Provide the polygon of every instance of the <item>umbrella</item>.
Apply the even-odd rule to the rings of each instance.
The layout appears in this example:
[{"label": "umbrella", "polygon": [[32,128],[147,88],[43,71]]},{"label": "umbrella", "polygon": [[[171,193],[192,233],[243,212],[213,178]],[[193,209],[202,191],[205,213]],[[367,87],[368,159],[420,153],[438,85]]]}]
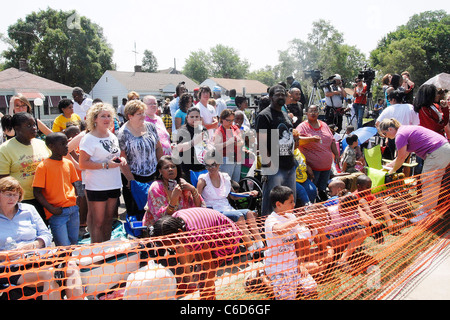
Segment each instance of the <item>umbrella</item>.
[{"label": "umbrella", "polygon": [[424,83],[425,84],[433,84],[439,89],[445,89],[450,90],[450,74],[446,73],[441,73],[431,78]]},{"label": "umbrella", "polygon": [[[373,127],[362,127],[352,132],[352,134],[354,134],[358,136],[358,145],[359,145],[365,142],[375,135],[377,134],[377,128]],[[342,141],[343,151],[347,147],[347,143],[344,138]]]}]

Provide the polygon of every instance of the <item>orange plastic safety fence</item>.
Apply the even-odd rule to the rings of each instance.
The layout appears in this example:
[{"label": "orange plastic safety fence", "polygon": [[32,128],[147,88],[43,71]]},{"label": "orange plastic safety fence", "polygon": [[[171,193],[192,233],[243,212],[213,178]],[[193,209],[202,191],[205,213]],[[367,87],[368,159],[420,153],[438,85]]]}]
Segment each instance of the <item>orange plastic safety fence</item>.
[{"label": "orange plastic safety fence", "polygon": [[[447,172],[440,185],[441,170],[426,175],[416,176],[392,182],[374,190],[378,193],[362,193],[342,196],[333,203],[320,203],[278,214],[296,221],[284,229],[274,228],[273,217],[258,217],[255,225],[249,222],[240,226],[243,235],[238,246],[228,241],[207,240],[197,244],[203,249],[192,251],[196,239],[186,232],[168,236],[138,239],[119,239],[100,244],[68,247],[57,247],[31,252],[10,252],[10,259],[2,263],[4,270],[0,277],[15,283],[0,291],[0,298],[41,299],[225,299],[391,299],[397,296],[415,273],[446,248],[447,243],[439,240],[448,230],[448,213],[450,209],[450,179]],[[226,245],[234,254],[216,257],[214,250]],[[202,230],[203,235],[222,232],[216,239],[222,239],[228,232],[212,230]],[[256,232],[262,235],[264,247],[260,248],[254,238]],[[433,252],[424,256],[424,252]]]}]

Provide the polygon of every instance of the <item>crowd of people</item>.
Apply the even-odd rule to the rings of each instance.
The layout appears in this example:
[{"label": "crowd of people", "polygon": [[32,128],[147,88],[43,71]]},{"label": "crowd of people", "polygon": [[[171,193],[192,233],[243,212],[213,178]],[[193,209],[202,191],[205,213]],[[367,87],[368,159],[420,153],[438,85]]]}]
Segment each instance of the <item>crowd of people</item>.
[{"label": "crowd of people", "polygon": [[[351,269],[347,258],[369,235],[381,241],[380,224],[385,221],[391,234],[397,233],[391,219],[405,220],[362,192],[370,188],[363,170],[365,163],[361,148],[366,147],[352,131],[363,126],[368,89],[363,79],[355,78],[353,106],[344,110],[347,95],[339,75],[335,75],[333,85],[325,90],[326,103],[325,120],[320,120],[321,107],[308,104],[300,85],[292,76],[287,79],[290,88],[284,83],[272,86],[260,100],[257,115],[249,122],[248,99],[230,89],[228,100],[221,98],[221,87],[200,86],[190,94],[184,83],[177,84],[174,100],[159,102],[155,96],[143,96],[132,90],[116,111],[110,104],[88,98],[81,88],[74,88],[72,99],[62,99],[58,106],[61,113],[54,121],[51,129],[33,116],[30,103],[22,95],[11,98],[10,114],[2,118],[3,142],[0,146],[0,250],[6,250],[9,237],[16,243],[16,250],[48,247],[53,241],[56,246],[77,245],[80,230],[88,230],[92,244],[110,240],[113,222],[116,218],[122,194],[127,214],[139,216],[154,236],[190,231],[197,236],[181,240],[183,252],[191,252],[186,260],[199,259],[195,251],[215,246],[214,257],[227,257],[242,240],[250,255],[265,251],[266,272],[271,281],[276,299],[296,298],[291,291],[300,286],[304,295],[315,295],[317,274],[322,276],[335,251],[344,252],[336,263],[345,271]],[[423,84],[413,95],[414,85],[408,73],[384,76],[383,98],[377,102],[375,124],[381,137],[386,139],[387,149],[393,151],[393,160],[389,165],[389,173],[397,172],[410,153],[415,153],[420,172],[426,175],[421,193],[428,203],[420,208],[418,216],[423,216],[438,204],[439,193],[435,191],[444,176],[427,178],[427,173],[448,167],[450,159],[449,93],[432,85]],[[203,246],[198,244],[202,227],[225,228],[235,238],[231,244],[207,240]],[[263,198],[260,212],[233,209],[229,201],[243,196]],[[237,184],[247,172],[260,171],[261,191],[242,192]],[[131,190],[132,181],[149,184],[146,209],[139,210]],[[355,193],[349,193],[334,176],[356,173],[361,180]],[[214,297],[213,278],[217,265],[209,264],[201,297]],[[307,251],[315,240],[320,252],[314,261],[301,255],[299,246]],[[352,111],[356,123],[343,123],[343,114]],[[263,230],[259,229],[256,221],[259,216],[266,218]],[[23,283],[24,279],[3,280],[0,284]],[[290,213],[294,208],[303,208],[301,217]],[[71,264],[69,274],[77,275]]]}]

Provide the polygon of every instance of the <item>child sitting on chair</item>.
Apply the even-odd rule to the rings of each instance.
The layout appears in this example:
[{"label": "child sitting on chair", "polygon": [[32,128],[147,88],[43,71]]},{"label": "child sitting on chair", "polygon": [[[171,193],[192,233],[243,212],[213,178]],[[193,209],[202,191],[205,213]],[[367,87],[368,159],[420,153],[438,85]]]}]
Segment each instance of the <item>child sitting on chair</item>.
[{"label": "child sitting on chair", "polygon": [[343,172],[352,173],[359,172],[357,165],[362,166],[363,166],[363,164],[357,156],[358,140],[358,136],[354,134],[350,135],[345,139],[348,145],[347,145],[342,156],[342,170]]}]

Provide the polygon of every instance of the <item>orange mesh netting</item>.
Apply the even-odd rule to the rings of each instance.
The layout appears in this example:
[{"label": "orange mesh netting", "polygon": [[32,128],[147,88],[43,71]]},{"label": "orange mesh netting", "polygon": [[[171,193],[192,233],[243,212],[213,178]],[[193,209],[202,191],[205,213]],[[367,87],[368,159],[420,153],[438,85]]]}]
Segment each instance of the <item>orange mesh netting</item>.
[{"label": "orange mesh netting", "polygon": [[[25,281],[16,285],[12,285],[1,291],[3,299],[18,292],[26,299],[39,297],[53,299],[201,299],[206,298],[259,300],[279,298],[309,299],[393,299],[413,275],[447,247],[447,243],[440,241],[448,229],[448,212],[450,208],[448,172],[441,184],[426,182],[435,180],[444,172],[434,172],[425,176],[416,176],[386,184],[370,196],[360,194],[359,199],[364,198],[365,202],[358,201],[358,197],[347,195],[338,199],[338,203],[325,207],[323,203],[292,210],[302,228],[302,235],[295,240],[295,258],[291,261],[282,260],[282,255],[287,250],[284,242],[278,247],[267,248],[269,242],[265,233],[265,221],[267,217],[257,219],[257,228],[265,240],[264,254],[259,251],[252,251],[252,259],[243,240],[237,245],[230,241],[206,242],[199,244],[203,249],[190,253],[187,243],[195,240],[186,233],[179,233],[170,236],[136,239],[117,239],[105,243],[80,246],[47,248],[33,253],[17,252],[13,258],[2,263],[8,271],[0,274],[5,279],[20,275]],[[226,245],[233,253],[221,258],[215,258],[214,249]],[[277,275],[267,274],[267,258],[279,263]],[[202,230],[203,235],[218,232],[224,237],[231,233],[221,230]],[[313,281],[305,285],[303,272],[305,268]],[[432,254],[423,257],[425,250]]]}]

